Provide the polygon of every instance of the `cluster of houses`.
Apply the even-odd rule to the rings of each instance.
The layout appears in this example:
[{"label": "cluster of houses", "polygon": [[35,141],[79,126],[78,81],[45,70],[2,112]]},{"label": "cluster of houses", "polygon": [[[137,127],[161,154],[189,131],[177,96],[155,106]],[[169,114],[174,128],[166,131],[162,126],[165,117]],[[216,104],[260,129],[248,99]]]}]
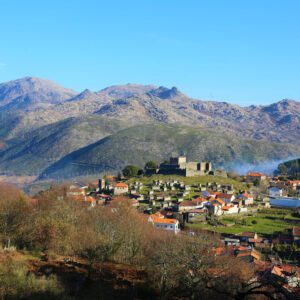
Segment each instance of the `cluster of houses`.
[{"label": "cluster of houses", "polygon": [[[281,286],[289,291],[294,291],[295,288],[299,288],[300,284],[300,268],[298,265],[294,265],[283,263],[281,258],[273,251],[274,247],[282,245],[293,245],[299,247],[300,245],[300,227],[292,227],[274,238],[270,237],[262,237],[254,232],[244,232],[235,235],[225,234],[221,234],[220,238],[222,242],[221,246],[215,249],[217,255],[221,255],[225,253],[234,255],[236,257],[246,262],[254,264],[255,270],[258,275],[262,275],[273,281],[275,280],[280,283]],[[290,259],[292,258],[296,261],[300,261],[299,253],[295,251],[294,257],[290,254]]]},{"label": "cluster of houses", "polygon": [[[146,183],[139,180],[124,182],[118,182],[114,180],[100,179],[97,184],[97,188],[92,189],[84,183],[76,182],[70,186],[67,195],[86,204],[90,207],[98,205],[111,205],[113,210],[114,205],[127,199],[131,205],[136,207],[156,229],[169,231],[175,234],[193,234],[192,231],[182,231],[182,225],[186,223],[194,223],[206,221],[213,216],[218,216],[234,214],[241,214],[257,210],[256,198],[249,192],[235,190],[232,185],[213,182],[188,184],[179,180],[166,178],[165,180],[156,180]],[[283,232],[276,234],[272,237],[259,236],[254,232],[243,232],[239,234],[220,234],[221,246],[215,249],[217,255],[230,252],[234,256],[246,262],[253,263],[257,272],[269,277],[270,279],[280,281],[288,290],[300,285],[300,267],[283,264],[281,258],[274,252],[274,247],[285,245],[300,247],[300,227],[295,226]],[[289,194],[292,189],[296,193],[300,191],[300,181],[281,181],[276,178],[269,178],[261,173],[251,172],[246,175],[245,182],[258,183],[265,181],[269,184],[268,193],[270,200],[271,206],[290,207],[295,207],[293,203],[289,206],[288,202],[291,198]],[[281,201],[280,205],[273,204],[273,200]],[[294,258],[299,261],[300,257]]]},{"label": "cluster of houses", "polygon": [[250,183],[259,184],[265,181],[269,186],[267,194],[270,206],[272,207],[293,208],[300,208],[300,180],[282,180],[278,177],[270,178],[264,174],[259,172],[249,172],[246,177],[246,182]]},{"label": "cluster of houses", "polygon": [[[161,212],[160,216],[150,219],[157,228],[170,230],[177,234],[181,224],[182,225],[186,222],[195,223],[205,221],[209,215],[221,215],[245,213],[254,203],[254,198],[251,194],[244,192],[240,193],[235,191],[233,185],[222,185],[215,182],[209,182],[205,184],[196,184],[188,185],[181,181],[171,179],[165,180],[154,180],[150,183],[146,184],[140,181],[137,181],[129,183],[108,181],[104,179],[99,179],[97,188],[93,190],[83,183],[77,182],[73,184],[69,187],[68,196],[87,204],[91,206],[111,204],[119,196],[125,196],[130,202],[134,206],[138,207],[140,211],[150,214],[150,215],[157,211]],[[166,222],[170,222],[169,226]]]},{"label": "cluster of houses", "polygon": [[[158,211],[167,212],[166,218],[170,219],[173,218],[179,220],[181,224],[186,222],[193,223],[201,222],[207,220],[207,217],[213,215],[218,216],[232,214],[237,214],[246,213],[250,211],[255,211],[254,197],[251,193],[244,191],[235,191],[232,185],[221,184],[214,182],[187,184],[182,181],[172,179],[160,180],[155,180],[146,184],[138,180],[129,183],[112,181],[113,180],[99,179],[97,189],[92,190],[87,193],[88,186],[83,183],[74,183],[70,188],[68,195],[79,199],[92,206],[110,203],[115,197],[123,195],[129,198],[133,206],[139,207],[143,211],[150,214]],[[267,208],[267,204],[276,207],[300,207],[300,197],[289,197],[289,191],[294,190],[297,194],[300,190],[300,180],[281,181],[276,178],[272,179],[261,173],[255,172],[249,172],[246,177],[246,182],[259,182],[268,180],[270,186],[268,189],[268,198],[269,202],[264,203]],[[185,163],[183,158],[179,157],[179,163]]]},{"label": "cluster of houses", "polygon": [[300,246],[300,227],[295,226],[281,233],[277,234],[273,237],[260,237],[257,233],[253,232],[243,232],[239,234],[229,234],[221,233],[221,239],[226,246],[241,246],[246,247],[249,249],[255,249],[263,253],[271,255],[274,245],[291,245]]},{"label": "cluster of houses", "polygon": [[277,177],[273,178],[269,181],[270,186],[269,189],[269,193],[271,197],[287,197],[293,195],[300,196],[300,180],[284,180],[286,181],[281,180]]},{"label": "cluster of houses", "polygon": [[[132,205],[138,207],[140,211],[153,216],[148,220],[153,223],[156,228],[170,230],[177,234],[180,227],[186,222],[194,223],[206,221],[209,215],[213,215],[220,216],[220,215],[246,213],[254,203],[254,198],[251,194],[244,192],[239,193],[235,191],[232,185],[224,185],[214,182],[210,182],[203,184],[196,184],[188,185],[182,181],[170,179],[164,180],[154,180],[150,183],[146,184],[138,180],[130,183],[120,182],[112,183],[103,179],[99,179],[97,190],[91,191],[84,196],[85,201],[90,201],[92,206],[99,204],[104,205],[111,203],[117,197],[122,195],[129,199]],[[153,215],[156,211],[160,211],[160,216]]]},{"label": "cluster of houses", "polygon": [[[156,212],[160,212],[159,217],[153,217],[151,220],[157,228],[170,230],[177,233],[180,227],[186,223],[196,223],[207,221],[209,217],[236,214],[240,214],[257,211],[257,206],[254,202],[254,197],[251,193],[243,191],[235,191],[232,185],[221,184],[214,182],[208,182],[204,184],[198,183],[189,185],[182,181],[172,179],[160,180],[155,180],[146,184],[138,180],[127,183],[103,179],[99,179],[97,188],[91,190],[86,184],[78,182],[71,185],[67,194],[77,200],[80,200],[90,206],[105,205],[112,203],[119,196],[124,196],[130,201],[131,205],[137,207],[140,211],[151,215]],[[269,195],[271,206],[295,207],[295,203],[295,199],[285,196],[289,189],[300,190],[300,181],[280,181],[276,179],[270,179]],[[247,176],[247,181],[266,180],[266,176],[260,173],[250,172]],[[167,222],[171,222],[167,227]],[[300,201],[299,197],[296,201]],[[292,204],[288,204],[291,200]]]},{"label": "cluster of houses", "polygon": [[269,181],[270,186],[268,190],[270,201],[271,206],[277,207],[296,208],[300,207],[300,180],[284,180],[286,181],[281,180],[276,177]]}]

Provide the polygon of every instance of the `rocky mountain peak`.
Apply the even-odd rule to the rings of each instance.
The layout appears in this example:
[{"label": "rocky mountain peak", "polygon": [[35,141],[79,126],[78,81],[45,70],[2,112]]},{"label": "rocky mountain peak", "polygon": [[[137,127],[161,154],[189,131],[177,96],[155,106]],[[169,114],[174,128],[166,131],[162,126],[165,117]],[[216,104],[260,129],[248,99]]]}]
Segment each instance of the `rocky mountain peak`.
[{"label": "rocky mountain peak", "polygon": [[70,89],[65,88],[60,86],[52,81],[35,77],[30,77],[28,76],[23,78],[7,82],[0,84],[0,108],[8,105],[17,109],[18,107],[22,108],[26,108],[30,105],[40,103],[52,104],[56,104],[69,98],[74,96],[76,92]]},{"label": "rocky mountain peak", "polygon": [[163,86],[160,86],[160,87],[149,92],[150,95],[158,97],[162,99],[170,99],[178,96],[182,96],[183,94],[175,87],[173,87],[170,89]]},{"label": "rocky mountain peak", "polygon": [[97,94],[101,95],[105,95],[110,97],[114,99],[118,99],[127,98],[147,93],[157,87],[153,85],[147,85],[133,84],[129,83],[125,85],[116,85],[108,87],[98,92]]},{"label": "rocky mountain peak", "polygon": [[277,102],[270,105],[264,107],[264,111],[271,113],[285,113],[288,111],[295,109],[300,109],[300,103],[294,100],[288,99],[284,99],[282,100]]},{"label": "rocky mountain peak", "polygon": [[97,97],[96,93],[93,92],[88,89],[86,89],[77,95],[67,100],[67,102],[72,102],[79,101],[90,98],[95,98]]}]

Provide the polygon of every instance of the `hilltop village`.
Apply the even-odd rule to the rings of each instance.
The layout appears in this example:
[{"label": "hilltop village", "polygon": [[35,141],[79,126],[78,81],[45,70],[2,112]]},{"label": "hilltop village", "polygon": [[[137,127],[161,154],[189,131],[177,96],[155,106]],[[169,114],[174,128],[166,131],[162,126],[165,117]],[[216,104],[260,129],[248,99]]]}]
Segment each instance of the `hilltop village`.
[{"label": "hilltop village", "polygon": [[[10,185],[0,185],[0,266],[12,279],[4,283],[7,287],[21,286],[20,293],[32,293],[30,289],[34,282],[36,287],[54,286],[59,299],[64,298],[59,293],[73,295],[74,287],[78,292],[76,299],[86,299],[85,294],[90,293],[89,299],[95,299],[95,295],[109,295],[108,299],[132,299],[132,295],[139,299],[254,299],[263,293],[267,296],[261,299],[298,299],[300,294],[300,190],[300,179],[282,174],[271,176],[253,171],[244,175],[216,169],[210,161],[190,161],[184,156],[177,156],[159,164],[149,160],[144,167],[130,165],[124,166],[121,174],[108,174],[86,180],[52,184],[50,188],[30,196]],[[38,293],[36,298],[29,297],[25,299],[40,299]],[[3,283],[0,278],[0,291]]]},{"label": "hilltop village", "polygon": [[255,265],[261,271],[267,272],[286,283],[288,288],[298,285],[300,281],[300,268],[298,264],[300,257],[300,211],[296,209],[300,206],[300,180],[283,180],[278,177],[271,177],[258,172],[250,172],[245,176],[230,176],[223,170],[213,170],[211,162],[187,162],[186,157],[174,157],[157,167],[146,165],[144,175],[131,178],[109,176],[105,176],[91,185],[77,182],[69,187],[68,195],[84,203],[91,209],[96,206],[110,206],[114,209],[121,209],[120,204],[125,204],[136,208],[156,229],[167,231],[173,234],[185,234],[192,235],[201,229],[214,234],[218,234],[223,246],[215,250],[220,254],[231,252],[235,256]]}]

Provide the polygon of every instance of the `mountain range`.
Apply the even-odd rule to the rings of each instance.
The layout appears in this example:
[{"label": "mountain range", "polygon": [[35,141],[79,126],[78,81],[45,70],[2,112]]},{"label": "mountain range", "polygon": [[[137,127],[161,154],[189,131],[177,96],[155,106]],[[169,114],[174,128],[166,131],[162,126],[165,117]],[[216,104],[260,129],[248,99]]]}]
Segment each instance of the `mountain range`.
[{"label": "mountain range", "polygon": [[106,172],[117,172],[127,163],[143,165],[149,158],[160,162],[170,155],[185,152],[189,159],[209,159],[218,167],[228,167],[238,163],[253,163],[300,156],[300,102],[285,99],[271,105],[243,107],[225,102],[207,101],[190,98],[175,87],[171,88],[132,84],[112,86],[95,92],[88,90],[78,93],[70,89],[62,87],[48,80],[32,77],[20,79],[0,84],[0,173],[6,175],[34,175],[41,179],[48,178],[61,179]]}]

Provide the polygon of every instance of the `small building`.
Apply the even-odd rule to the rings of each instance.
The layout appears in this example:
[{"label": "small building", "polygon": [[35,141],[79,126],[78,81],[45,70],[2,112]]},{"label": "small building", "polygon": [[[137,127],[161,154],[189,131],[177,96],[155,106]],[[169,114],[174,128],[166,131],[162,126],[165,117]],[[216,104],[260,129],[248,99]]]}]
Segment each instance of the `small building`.
[{"label": "small building", "polygon": [[187,217],[186,216],[186,221],[189,223],[197,223],[202,222],[206,220],[206,217],[208,212],[207,208],[203,207],[205,208],[199,208],[190,210],[185,213]]},{"label": "small building", "polygon": [[148,219],[148,221],[152,223],[156,229],[163,230],[165,230],[173,232],[175,234],[176,234],[180,231],[179,226],[179,222],[177,219],[173,219],[165,218],[160,214],[161,215],[153,214],[155,215],[151,215]]},{"label": "small building", "polygon": [[221,199],[227,204],[231,203],[235,198],[236,197],[232,194],[222,193],[220,193],[216,196]]},{"label": "small building", "polygon": [[85,196],[86,194],[87,188],[88,190],[88,185],[84,184],[86,183],[78,182],[74,182],[76,183],[71,184],[67,193],[68,196]]},{"label": "small building", "polygon": [[219,216],[223,214],[222,206],[225,206],[221,204],[218,202],[214,202],[216,203],[211,203],[209,207],[208,206],[209,211],[211,214]]},{"label": "small building", "polygon": [[118,182],[120,183],[116,183],[114,187],[114,195],[122,195],[128,193],[128,186],[127,184],[123,182]]},{"label": "small building", "polygon": [[291,180],[287,182],[287,186],[295,190],[299,187],[300,187],[300,180]]},{"label": "small building", "polygon": [[234,246],[239,246],[240,244],[240,240],[236,238],[226,237],[225,236],[224,241],[225,245],[229,246],[233,245]]},{"label": "small building", "polygon": [[258,172],[249,172],[246,177],[246,181],[248,182],[252,182],[253,183],[257,181],[259,182],[263,181],[267,179],[267,176],[262,173]]},{"label": "small building", "polygon": [[199,202],[186,200],[187,201],[183,201],[179,204],[178,209],[181,212],[192,210],[199,208],[202,208],[203,206],[203,204],[200,200]]},{"label": "small building", "polygon": [[216,199],[212,200],[211,203],[213,206],[215,204],[221,206],[221,207],[225,206],[226,202],[219,198]]},{"label": "small building", "polygon": [[238,206],[231,206],[227,205],[222,207],[223,214],[235,214],[239,212],[239,210]]},{"label": "small building", "polygon": [[243,194],[239,194],[237,197],[237,199],[242,201],[242,205],[248,206],[246,205],[252,205],[254,202],[254,197],[251,195],[247,193],[241,193]]},{"label": "small building", "polygon": [[250,238],[251,239],[257,239],[258,237],[257,233],[253,232],[242,232],[240,235],[240,241],[243,242],[248,242]]},{"label": "small building", "polygon": [[293,227],[292,231],[293,239],[294,243],[298,245],[300,245],[300,227]]}]

